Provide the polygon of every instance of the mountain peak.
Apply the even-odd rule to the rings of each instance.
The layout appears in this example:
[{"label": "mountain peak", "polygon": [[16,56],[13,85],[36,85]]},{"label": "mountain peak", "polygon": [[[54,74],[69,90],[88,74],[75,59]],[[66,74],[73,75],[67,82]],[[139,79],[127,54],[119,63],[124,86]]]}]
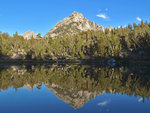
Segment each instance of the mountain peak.
[{"label": "mountain peak", "polygon": [[79,17],[83,17],[83,14],[75,11],[70,15],[70,17],[74,17],[78,16]]},{"label": "mountain peak", "polygon": [[30,30],[28,30],[28,31],[20,35],[22,36],[26,39],[28,40],[32,38],[33,36],[33,38],[37,38],[38,33],[35,33]]},{"label": "mountain peak", "polygon": [[75,11],[68,17],[67,17],[61,21],[59,22],[50,30],[48,32],[45,36],[45,38],[52,37],[50,38],[55,38],[59,36],[67,35],[71,35],[76,34],[83,31],[92,30],[103,30],[105,29],[101,26],[89,20],[80,13],[79,13]]},{"label": "mountain peak", "polygon": [[82,14],[80,13],[76,11],[75,11],[71,14],[75,15],[73,14]]},{"label": "mountain peak", "polygon": [[33,31],[29,30],[27,32],[33,33]]},{"label": "mountain peak", "polygon": [[34,34],[34,32],[30,30],[29,30],[24,33],[22,34]]}]

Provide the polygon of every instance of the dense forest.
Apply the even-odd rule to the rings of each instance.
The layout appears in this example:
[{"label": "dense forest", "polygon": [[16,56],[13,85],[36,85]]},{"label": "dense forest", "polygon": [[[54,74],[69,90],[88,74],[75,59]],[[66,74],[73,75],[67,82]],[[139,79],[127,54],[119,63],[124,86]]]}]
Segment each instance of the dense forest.
[{"label": "dense forest", "polygon": [[0,33],[0,57],[6,57],[15,58],[19,57],[22,59],[38,59],[36,60],[45,59],[56,59],[60,58],[75,59],[81,59],[102,58],[112,58],[110,57],[121,58],[148,59],[150,54],[150,24],[146,22],[141,21],[141,23],[137,25],[135,24],[131,25],[127,25],[129,26],[124,28],[122,27],[113,30],[105,29],[105,32],[101,31],[91,31],[81,32],[77,34],[71,35],[66,35],[58,37],[55,39],[50,38],[52,37],[46,38],[40,38],[36,39],[32,38],[30,40],[24,39],[21,35],[20,37],[17,33],[12,36],[8,36],[10,35],[6,33]]}]

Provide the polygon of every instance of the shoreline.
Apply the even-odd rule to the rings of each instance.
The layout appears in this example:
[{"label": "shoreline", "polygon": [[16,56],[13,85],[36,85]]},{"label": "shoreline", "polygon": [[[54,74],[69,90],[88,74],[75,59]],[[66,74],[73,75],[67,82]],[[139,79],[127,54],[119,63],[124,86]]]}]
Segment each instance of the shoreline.
[{"label": "shoreline", "polygon": [[[46,63],[51,64],[81,64],[85,65],[83,64],[87,64],[91,65],[89,64],[102,65],[108,65],[108,60],[110,59],[73,59],[57,60],[31,60],[15,59],[10,59],[12,60],[8,59],[10,60],[0,60],[0,64],[48,64]],[[137,64],[141,64],[150,65],[150,59],[119,59],[115,58],[117,59],[113,58],[115,59],[115,64],[118,65],[122,65]]]}]

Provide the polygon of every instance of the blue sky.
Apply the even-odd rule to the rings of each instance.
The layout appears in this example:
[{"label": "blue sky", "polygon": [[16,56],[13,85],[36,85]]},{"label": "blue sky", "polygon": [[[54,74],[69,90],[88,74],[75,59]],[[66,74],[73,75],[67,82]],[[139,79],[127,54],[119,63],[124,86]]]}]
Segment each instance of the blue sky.
[{"label": "blue sky", "polygon": [[68,16],[74,11],[80,12],[81,13],[90,20],[95,22],[105,27],[112,26],[116,27],[121,25],[124,26],[129,24],[127,23],[140,23],[140,19],[150,21],[150,0],[0,0],[0,31],[4,32],[8,32],[11,35],[17,31],[20,34],[28,30],[31,30],[37,33],[41,33],[43,37],[43,35],[47,34],[45,33],[58,23],[57,22]]}]

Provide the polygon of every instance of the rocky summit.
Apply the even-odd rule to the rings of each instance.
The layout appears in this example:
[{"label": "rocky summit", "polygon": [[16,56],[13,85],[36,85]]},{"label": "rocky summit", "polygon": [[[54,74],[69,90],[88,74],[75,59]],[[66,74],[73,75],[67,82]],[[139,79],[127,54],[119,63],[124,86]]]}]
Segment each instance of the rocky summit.
[{"label": "rocky summit", "polygon": [[29,31],[26,32],[20,35],[22,36],[26,39],[28,40],[32,38],[32,37],[36,39],[38,35],[38,33],[35,33],[29,30]]},{"label": "rocky summit", "polygon": [[70,16],[57,23],[56,26],[55,26],[50,30],[48,32],[45,36],[45,38],[52,37],[50,38],[55,38],[59,36],[68,35],[70,35],[78,33],[82,31],[93,30],[100,30],[104,31],[104,28],[102,26],[95,23],[89,20],[80,13],[76,12],[73,12]]}]

